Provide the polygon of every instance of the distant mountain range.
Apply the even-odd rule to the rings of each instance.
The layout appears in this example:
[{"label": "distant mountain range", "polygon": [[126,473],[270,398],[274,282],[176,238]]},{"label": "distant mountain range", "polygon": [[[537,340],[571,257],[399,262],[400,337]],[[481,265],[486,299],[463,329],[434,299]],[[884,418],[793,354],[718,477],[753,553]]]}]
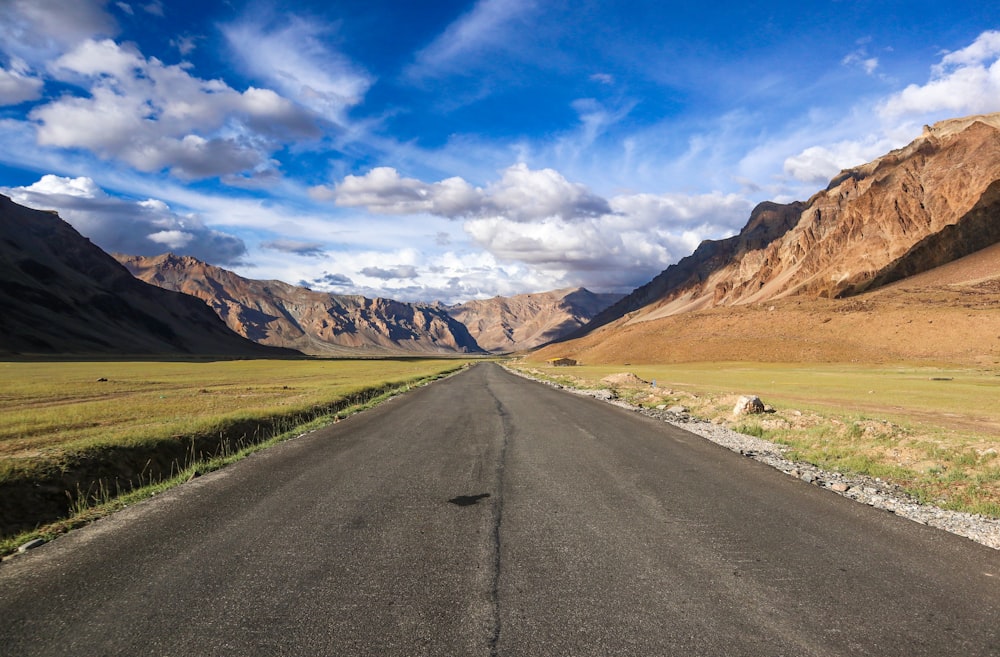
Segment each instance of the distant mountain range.
[{"label": "distant mountain range", "polygon": [[484,353],[464,325],[454,319],[440,306],[317,292],[278,281],[261,281],[244,278],[230,271],[204,263],[192,257],[165,254],[154,257],[116,255],[119,261],[138,278],[148,283],[194,296],[208,304],[234,332],[260,343],[297,349],[308,354],[334,356],[357,354],[383,355],[405,353],[433,354]]},{"label": "distant mountain range", "polygon": [[[687,358],[673,349],[684,335],[697,335],[730,358],[740,350],[751,360],[756,346],[787,336],[817,344],[831,327],[830,312],[853,312],[847,300],[860,296],[873,300],[897,299],[908,280],[953,263],[948,285],[937,286],[935,294],[915,297],[911,316],[871,354],[924,353],[906,340],[935,340],[955,354],[975,353],[981,361],[1000,355],[997,333],[990,328],[997,321],[993,282],[1000,280],[1000,259],[985,257],[1000,240],[1000,113],[944,121],[926,128],[920,138],[869,163],[844,171],[806,202],[759,204],[740,234],[723,240],[704,242],[691,254],[601,313],[570,337],[578,338],[544,350],[545,354],[566,354],[593,361],[637,360]],[[973,314],[979,327],[952,336],[944,325],[931,334],[911,331],[931,300],[941,308],[956,306],[963,315],[948,318],[953,327],[964,326]],[[861,346],[881,328],[873,325],[866,337],[859,322],[854,329],[830,334],[829,339]],[[739,343],[724,347],[717,337],[728,330]],[[796,360],[791,338],[785,341],[785,359]],[[751,310],[765,306],[778,312],[758,317]],[[821,316],[829,326],[814,326],[807,316]],[[792,308],[793,304],[812,313],[781,313]],[[699,344],[691,344],[687,351],[705,355]],[[770,360],[783,358],[777,346]],[[862,293],[886,290],[885,294],[871,296]],[[742,330],[754,324],[757,332]]]},{"label": "distant mountain range", "polygon": [[295,352],[263,346],[233,333],[201,302],[189,296],[151,286],[134,278],[126,269],[53,213],[28,209],[0,195],[0,354],[30,353],[34,354],[213,355],[269,357],[290,355]]},{"label": "distant mountain range", "polygon": [[250,280],[190,257],[166,254],[154,257],[118,255],[114,256],[137,277],[148,283],[198,297],[208,304],[234,332],[263,344],[292,348],[314,355],[398,354],[403,353],[440,354],[506,352],[531,348],[578,328],[619,296],[595,295],[581,288],[548,293],[475,301],[448,308],[440,304],[407,303],[386,299],[318,292],[276,281]]}]

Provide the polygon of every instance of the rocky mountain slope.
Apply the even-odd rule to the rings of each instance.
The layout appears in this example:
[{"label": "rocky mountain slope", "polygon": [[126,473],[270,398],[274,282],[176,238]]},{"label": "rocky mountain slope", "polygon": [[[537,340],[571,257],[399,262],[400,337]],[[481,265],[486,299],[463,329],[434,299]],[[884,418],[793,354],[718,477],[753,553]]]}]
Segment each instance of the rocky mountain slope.
[{"label": "rocky mountain slope", "polygon": [[595,318],[589,329],[629,316],[630,321],[642,321],[695,310],[767,301],[797,295],[830,298],[847,297],[925,271],[980,250],[1000,240],[1000,113],[944,121],[926,129],[914,142],[862,166],[843,171],[828,186],[805,203],[759,205],[740,234],[722,241],[706,241],[693,253]]},{"label": "rocky mountain slope", "polygon": [[443,307],[317,292],[278,281],[261,281],[249,279],[190,257],[166,254],[155,257],[115,255],[139,279],[158,286],[192,295],[207,303],[233,331],[263,344],[293,348],[312,355],[361,355],[482,353],[464,325],[450,317]]},{"label": "rocky mountain slope", "polygon": [[471,301],[448,308],[450,315],[465,325],[481,347],[493,353],[505,353],[534,348],[579,329],[598,313],[619,299],[622,295],[596,294],[584,288],[571,288],[555,291]]},{"label": "rocky mountain slope", "polygon": [[126,269],[53,213],[26,208],[0,195],[0,354],[191,354],[272,357],[293,353],[264,347],[233,333],[203,304],[187,296],[155,287],[135,279]]},{"label": "rocky mountain slope", "polygon": [[[540,355],[569,355],[609,362],[656,360],[811,360],[883,360],[888,357],[931,359],[938,357],[980,363],[990,362],[999,353],[997,313],[1000,266],[996,244],[1000,243],[1000,113],[945,121],[928,128],[911,144],[859,167],[844,171],[806,203],[759,205],[740,234],[725,240],[705,242],[693,253],[604,312],[575,335],[583,339],[544,350]],[[939,271],[951,271],[949,282],[934,282]]]},{"label": "rocky mountain slope", "polygon": [[586,364],[645,364],[695,362],[763,362],[922,363],[933,365],[945,363],[994,368],[1000,366],[1000,243],[956,261],[855,297],[831,299],[798,295],[766,302],[715,307],[667,316],[655,320],[630,322],[626,319],[606,325],[582,337],[544,348],[531,354],[532,361],[567,356]]}]

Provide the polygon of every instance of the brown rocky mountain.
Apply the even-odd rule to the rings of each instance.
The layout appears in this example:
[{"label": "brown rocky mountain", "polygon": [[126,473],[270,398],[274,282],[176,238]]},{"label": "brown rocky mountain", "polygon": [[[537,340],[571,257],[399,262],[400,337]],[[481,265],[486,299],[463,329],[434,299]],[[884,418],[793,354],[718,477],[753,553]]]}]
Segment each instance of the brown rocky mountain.
[{"label": "brown rocky mountain", "polygon": [[723,240],[703,242],[697,250],[598,316],[579,335],[615,321],[633,323],[722,306],[738,306],[792,297],[819,298],[845,298],[923,272],[976,252],[1000,241],[1000,113],[944,121],[927,128],[916,141],[862,166],[843,171],[809,201],[787,204],[763,203],[754,210],[746,227],[736,236]]},{"label": "brown rocky mountain", "polygon": [[272,357],[290,355],[294,352],[263,347],[230,331],[209,308],[185,295],[171,292],[137,281],[126,269],[53,213],[26,208],[0,195],[0,354],[175,354]]},{"label": "brown rocky mountain", "polygon": [[572,288],[548,292],[471,301],[448,308],[449,314],[465,325],[481,347],[493,353],[508,353],[533,348],[564,336],[580,328],[601,311],[619,299],[622,295],[596,294],[584,288]]},{"label": "brown rocky mountain", "polygon": [[234,273],[187,256],[164,255],[154,257],[115,255],[139,279],[158,286],[192,295],[207,303],[232,330],[258,343],[293,348],[312,355],[388,355],[405,353],[430,354],[483,353],[464,325],[450,317],[443,307],[318,292],[277,281],[261,281],[243,278]]}]

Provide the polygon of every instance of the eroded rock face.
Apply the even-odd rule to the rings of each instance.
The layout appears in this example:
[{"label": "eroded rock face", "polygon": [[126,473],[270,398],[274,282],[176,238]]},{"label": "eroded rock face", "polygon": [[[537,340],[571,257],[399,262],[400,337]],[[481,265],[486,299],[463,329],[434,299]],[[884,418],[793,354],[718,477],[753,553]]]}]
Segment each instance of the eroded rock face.
[{"label": "eroded rock face", "polygon": [[139,279],[167,289],[179,291],[202,299],[236,332],[262,344],[294,348],[312,355],[341,355],[366,350],[370,353],[478,353],[482,351],[464,326],[453,319],[440,307],[424,304],[414,304],[385,299],[317,292],[278,281],[261,281],[243,278],[232,272],[202,262],[192,257],[166,254],[155,257],[115,255]]},{"label": "eroded rock face", "polygon": [[1000,241],[1000,113],[941,122],[929,128],[911,144],[864,165],[842,172],[806,203],[760,204],[741,233],[725,240],[705,242],[694,252],[594,320],[588,330],[635,312],[630,321],[640,321],[719,306],[754,303],[796,295],[832,298],[849,296],[937,267]]}]

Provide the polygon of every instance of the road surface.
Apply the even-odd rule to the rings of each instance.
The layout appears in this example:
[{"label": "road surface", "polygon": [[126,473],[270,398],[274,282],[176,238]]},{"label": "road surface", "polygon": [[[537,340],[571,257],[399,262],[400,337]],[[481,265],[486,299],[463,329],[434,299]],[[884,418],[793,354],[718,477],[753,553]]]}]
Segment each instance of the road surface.
[{"label": "road surface", "polygon": [[1000,552],[818,489],[659,421],[519,378],[492,364],[483,364],[312,434],[284,443],[73,533],[0,565],[0,655],[395,656],[781,655],[1000,656]]}]

